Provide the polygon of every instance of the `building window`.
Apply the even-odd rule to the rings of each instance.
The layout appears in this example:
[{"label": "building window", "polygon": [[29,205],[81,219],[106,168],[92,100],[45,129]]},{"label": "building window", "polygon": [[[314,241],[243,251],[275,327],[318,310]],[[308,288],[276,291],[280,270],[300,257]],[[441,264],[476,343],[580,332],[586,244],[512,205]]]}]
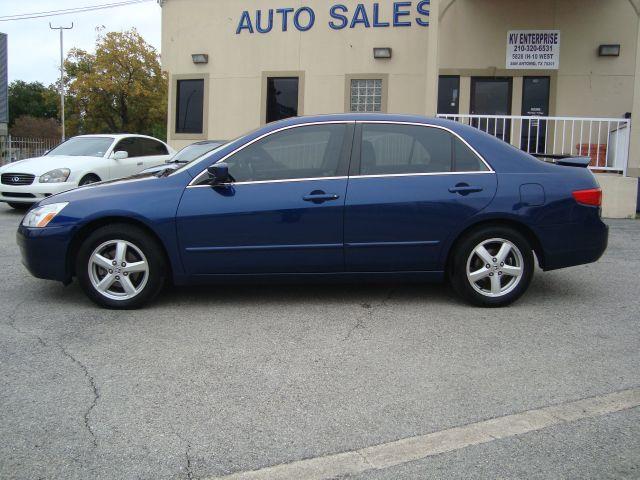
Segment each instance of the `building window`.
[{"label": "building window", "polygon": [[383,88],[383,79],[352,79],[350,87],[350,112],[382,112]]},{"label": "building window", "polygon": [[299,82],[299,77],[267,77],[267,96],[266,123],[296,116],[298,115]]},{"label": "building window", "polygon": [[204,90],[204,79],[190,79],[188,80],[178,80],[176,91],[176,116],[175,133],[182,134],[203,134],[203,128]]}]

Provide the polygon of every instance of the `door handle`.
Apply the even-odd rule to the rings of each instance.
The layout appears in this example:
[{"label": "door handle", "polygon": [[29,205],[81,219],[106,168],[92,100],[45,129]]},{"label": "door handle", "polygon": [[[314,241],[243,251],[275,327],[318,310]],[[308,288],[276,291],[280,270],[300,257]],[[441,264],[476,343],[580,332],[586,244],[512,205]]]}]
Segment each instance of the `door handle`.
[{"label": "door handle", "polygon": [[340,196],[336,194],[316,193],[312,193],[304,196],[302,200],[317,203],[322,203],[326,201],[339,200]]},{"label": "door handle", "polygon": [[467,184],[457,184],[456,186],[448,189],[450,193],[456,193],[464,196],[472,193],[481,192],[483,189],[483,187],[477,186],[471,186]]}]

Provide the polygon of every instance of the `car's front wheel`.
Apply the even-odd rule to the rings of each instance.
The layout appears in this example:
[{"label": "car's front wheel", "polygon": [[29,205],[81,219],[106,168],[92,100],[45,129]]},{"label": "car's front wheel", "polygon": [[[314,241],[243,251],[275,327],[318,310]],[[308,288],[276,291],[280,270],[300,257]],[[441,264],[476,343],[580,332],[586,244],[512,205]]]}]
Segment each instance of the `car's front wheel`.
[{"label": "car's front wheel", "polygon": [[80,181],[78,185],[83,186],[98,182],[100,181],[100,178],[93,174],[88,174],[83,177]]},{"label": "car's front wheel", "polygon": [[489,307],[501,307],[512,303],[522,296],[531,282],[535,265],[533,251],[527,239],[519,232],[511,228],[500,226],[485,226],[469,233],[457,244],[450,267],[450,278],[455,291],[474,305]]},{"label": "car's front wheel", "polygon": [[166,262],[161,247],[155,239],[140,228],[125,224],[114,224],[97,229],[83,242],[79,250],[76,263],[76,272],[80,285],[91,300],[104,307],[118,309],[137,309],[154,298],[160,291],[165,282],[166,272]]}]

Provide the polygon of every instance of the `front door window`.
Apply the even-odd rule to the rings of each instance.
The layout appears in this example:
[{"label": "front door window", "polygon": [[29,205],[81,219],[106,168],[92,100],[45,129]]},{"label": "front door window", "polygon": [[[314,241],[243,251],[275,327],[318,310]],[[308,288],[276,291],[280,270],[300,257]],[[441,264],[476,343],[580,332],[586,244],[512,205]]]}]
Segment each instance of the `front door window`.
[{"label": "front door window", "polygon": [[346,124],[324,124],[322,125],[297,127],[275,133],[241,150],[225,161],[229,167],[229,172],[236,182],[264,181],[309,178],[320,178],[336,176],[341,157],[347,127]]}]

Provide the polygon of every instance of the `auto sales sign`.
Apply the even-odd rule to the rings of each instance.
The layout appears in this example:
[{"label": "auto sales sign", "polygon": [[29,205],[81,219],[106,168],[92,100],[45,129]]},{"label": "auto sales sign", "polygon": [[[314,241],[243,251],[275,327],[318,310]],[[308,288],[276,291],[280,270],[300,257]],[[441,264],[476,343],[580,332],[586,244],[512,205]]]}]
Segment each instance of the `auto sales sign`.
[{"label": "auto sales sign", "polygon": [[560,30],[514,30],[508,32],[507,37],[506,69],[544,69],[546,70],[559,68],[560,55]]}]

